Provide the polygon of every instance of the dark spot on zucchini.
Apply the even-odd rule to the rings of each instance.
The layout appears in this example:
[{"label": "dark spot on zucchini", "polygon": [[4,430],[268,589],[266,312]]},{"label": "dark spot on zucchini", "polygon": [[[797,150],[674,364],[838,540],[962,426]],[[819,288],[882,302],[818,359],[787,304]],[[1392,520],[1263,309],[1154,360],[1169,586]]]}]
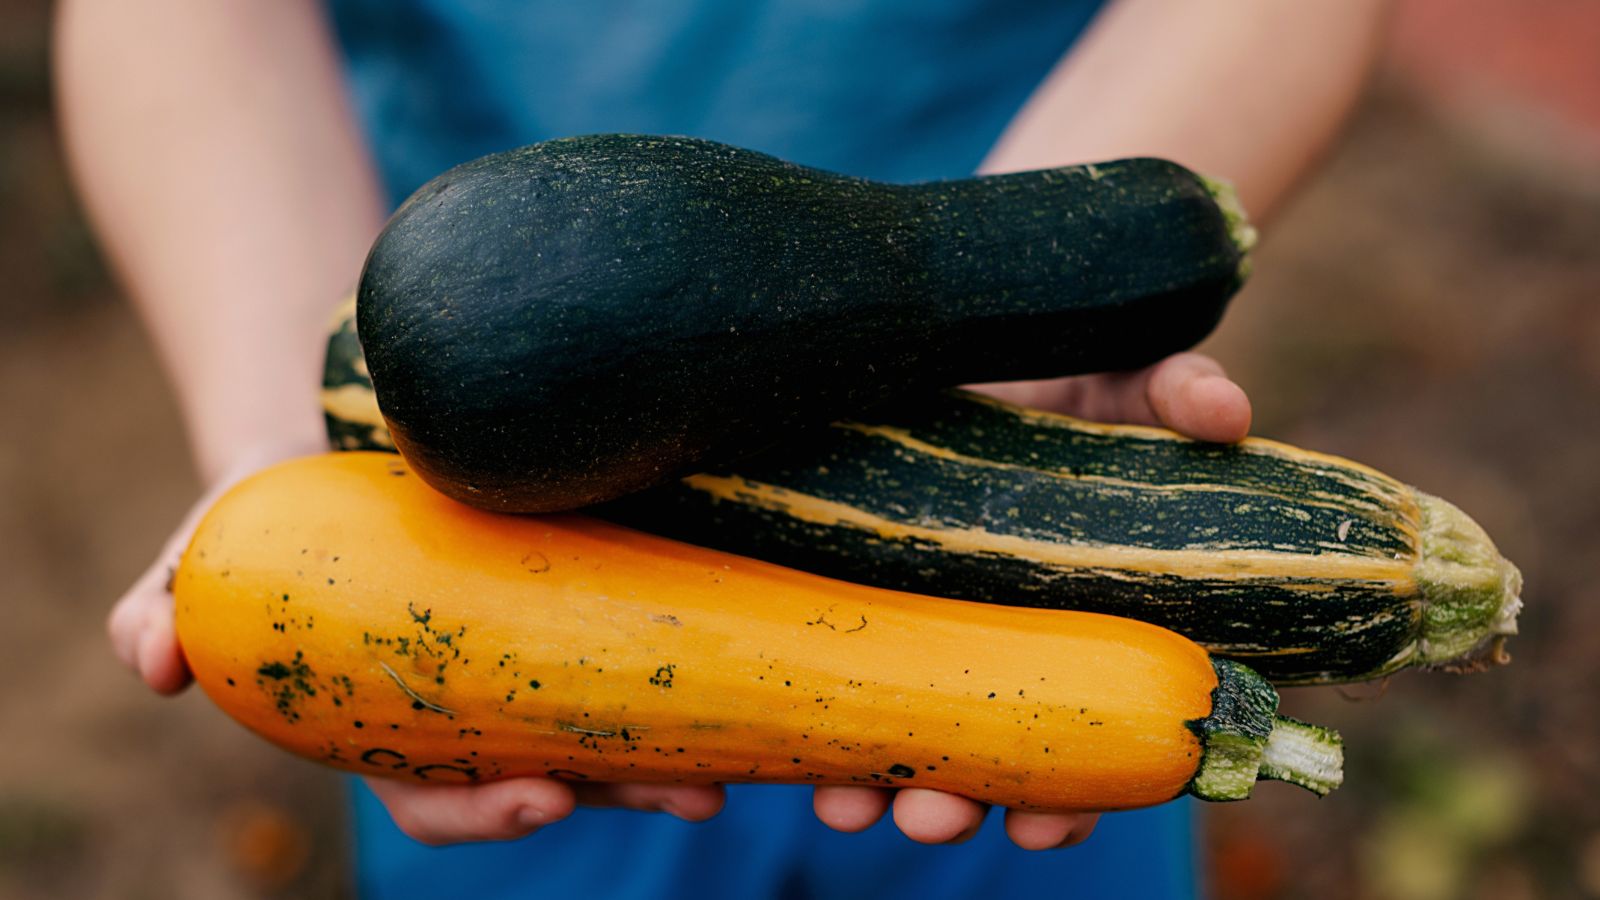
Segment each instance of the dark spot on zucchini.
[{"label": "dark spot on zucchini", "polygon": [[447,764],[429,764],[413,768],[413,774],[422,780],[432,780],[437,774],[454,773],[461,777],[448,780],[462,780],[472,782],[479,780],[479,774],[476,767]]},{"label": "dark spot on zucchini", "polygon": [[371,765],[396,769],[404,769],[409,765],[404,754],[387,748],[378,747],[367,750],[360,757],[361,761]]}]

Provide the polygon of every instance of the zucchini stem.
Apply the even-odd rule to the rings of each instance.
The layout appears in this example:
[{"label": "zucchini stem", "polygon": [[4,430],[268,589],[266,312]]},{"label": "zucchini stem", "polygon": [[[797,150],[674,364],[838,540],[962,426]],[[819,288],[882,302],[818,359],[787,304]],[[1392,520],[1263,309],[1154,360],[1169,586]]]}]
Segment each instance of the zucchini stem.
[{"label": "zucchini stem", "polygon": [[1333,730],[1283,716],[1275,716],[1273,729],[1266,742],[1259,770],[1259,778],[1289,782],[1325,796],[1343,782],[1343,746],[1341,737]]},{"label": "zucchini stem", "polygon": [[1212,694],[1212,714],[1187,724],[1202,742],[1202,761],[1188,790],[1201,799],[1216,801],[1246,799],[1257,780],[1279,780],[1295,784],[1323,796],[1342,783],[1342,740],[1335,731],[1277,715],[1278,695],[1271,685],[1250,669],[1230,660],[1212,658],[1219,682]]}]

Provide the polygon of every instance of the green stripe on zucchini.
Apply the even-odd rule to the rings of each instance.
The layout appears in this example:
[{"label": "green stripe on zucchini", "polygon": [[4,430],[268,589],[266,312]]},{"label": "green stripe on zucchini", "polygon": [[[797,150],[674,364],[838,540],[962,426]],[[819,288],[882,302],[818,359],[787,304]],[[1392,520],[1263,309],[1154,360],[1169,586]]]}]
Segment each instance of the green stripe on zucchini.
[{"label": "green stripe on zucchini", "polygon": [[[1335,683],[1380,677],[1407,667],[1469,669],[1502,659],[1501,642],[1516,630],[1521,576],[1473,521],[1453,506],[1358,463],[1265,440],[1223,446],[1190,442],[1162,429],[1094,424],[958,392],[928,393],[818,431],[812,440],[607,505],[600,513],[643,530],[861,583],[987,602],[1095,611],[1138,618],[1179,631],[1216,654],[1243,661],[1277,684]],[[335,326],[325,391],[333,446],[390,449],[359,361],[354,328]]]}]

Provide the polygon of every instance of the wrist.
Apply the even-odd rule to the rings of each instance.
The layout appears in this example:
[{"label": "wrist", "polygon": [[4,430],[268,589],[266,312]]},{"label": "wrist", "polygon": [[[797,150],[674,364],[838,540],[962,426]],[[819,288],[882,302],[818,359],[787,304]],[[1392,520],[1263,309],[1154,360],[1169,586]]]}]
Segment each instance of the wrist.
[{"label": "wrist", "polygon": [[209,448],[197,444],[196,456],[199,461],[202,479],[208,490],[227,486],[256,471],[287,459],[314,454],[327,449],[320,428],[309,431],[302,427],[285,431],[281,434],[242,441],[230,442],[226,445]]}]

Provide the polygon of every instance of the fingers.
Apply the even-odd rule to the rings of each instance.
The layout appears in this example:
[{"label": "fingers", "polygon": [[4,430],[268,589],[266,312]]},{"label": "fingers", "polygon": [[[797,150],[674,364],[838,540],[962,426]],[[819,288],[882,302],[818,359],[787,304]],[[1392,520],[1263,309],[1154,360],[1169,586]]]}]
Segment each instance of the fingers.
[{"label": "fingers", "polygon": [[1067,380],[1064,396],[1066,412],[1096,421],[1160,425],[1198,440],[1228,442],[1238,441],[1248,434],[1251,412],[1249,401],[1242,389],[1227,378],[1219,362],[1199,353],[1179,353],[1145,369],[1124,373],[1108,373]]},{"label": "fingers", "polygon": [[822,786],[815,789],[813,804],[816,815],[827,826],[840,832],[853,833],[865,830],[878,822],[889,808],[894,793],[888,789],[860,786]]},{"label": "fingers", "polygon": [[1227,377],[1219,363],[1202,353],[1179,353],[1147,368],[1130,372],[1104,373],[1044,381],[1020,382],[978,386],[983,392],[1009,402],[1053,410],[1099,422],[1161,425],[1198,440],[1228,443],[1243,439],[1248,433],[1251,420],[1251,405],[1244,391]]},{"label": "fingers", "polygon": [[212,504],[230,485],[266,464],[319,449],[321,439],[260,446],[245,450],[190,510],[158,554],[155,561],[115,604],[106,624],[115,654],[125,665],[137,672],[150,688],[162,694],[178,693],[193,680],[177,639],[170,581],[197,525]]},{"label": "fingers", "polygon": [[578,803],[586,806],[605,807],[619,807],[648,812],[664,812],[686,821],[697,822],[711,818],[721,811],[725,800],[725,792],[721,786],[708,785],[577,783],[570,785]]},{"label": "fingers", "polygon": [[195,527],[217,492],[211,490],[192,507],[177,529],[160,550],[155,561],[116,603],[108,620],[108,630],[116,655],[139,675],[153,691],[169,695],[181,691],[193,679],[177,642],[171,580]]},{"label": "fingers", "polygon": [[367,779],[367,784],[388,810],[397,827],[414,840],[434,846],[459,843],[518,839],[569,815],[577,805],[665,812],[688,821],[702,821],[718,814],[724,803],[724,790],[719,786],[694,786],[651,784],[576,784],[545,778],[518,778],[478,785],[424,785],[376,779]]},{"label": "fingers", "polygon": [[435,846],[472,841],[495,841],[516,839],[568,816],[575,806],[574,793],[566,783],[544,778],[519,778],[479,785],[422,785],[368,778],[367,783],[401,831],[418,842]]},{"label": "fingers", "polygon": [[1248,434],[1251,417],[1250,403],[1243,390],[1226,377],[1220,365],[1209,357],[1194,353],[1180,353],[1144,371],[1146,379],[1144,387],[1145,401],[1157,422],[1180,433],[1199,440],[1234,443]]},{"label": "fingers", "polygon": [[1028,850],[1044,850],[1072,846],[1083,841],[1091,834],[1099,818],[1099,814],[1069,813],[1045,813],[1008,809],[1005,816],[1005,826],[1008,836],[1018,847]]},{"label": "fingers", "polygon": [[926,789],[907,788],[897,791],[893,801],[893,815],[895,823],[905,835],[915,841],[926,844],[959,843],[971,838],[981,825],[987,812],[988,806],[964,797]]},{"label": "fingers", "polygon": [[176,558],[164,550],[160,557],[119,600],[108,617],[107,628],[115,653],[124,664],[139,674],[149,687],[161,694],[172,694],[182,690],[192,680],[176,639],[172,599],[167,585]]},{"label": "fingers", "polygon": [[137,671],[151,689],[162,695],[173,695],[183,690],[193,679],[178,643],[173,612],[170,603],[154,612],[147,621],[139,641]]},{"label": "fingers", "polygon": [[107,632],[116,656],[128,668],[138,671],[138,648],[148,610],[148,584],[157,566],[152,566],[114,605],[106,622]]}]

